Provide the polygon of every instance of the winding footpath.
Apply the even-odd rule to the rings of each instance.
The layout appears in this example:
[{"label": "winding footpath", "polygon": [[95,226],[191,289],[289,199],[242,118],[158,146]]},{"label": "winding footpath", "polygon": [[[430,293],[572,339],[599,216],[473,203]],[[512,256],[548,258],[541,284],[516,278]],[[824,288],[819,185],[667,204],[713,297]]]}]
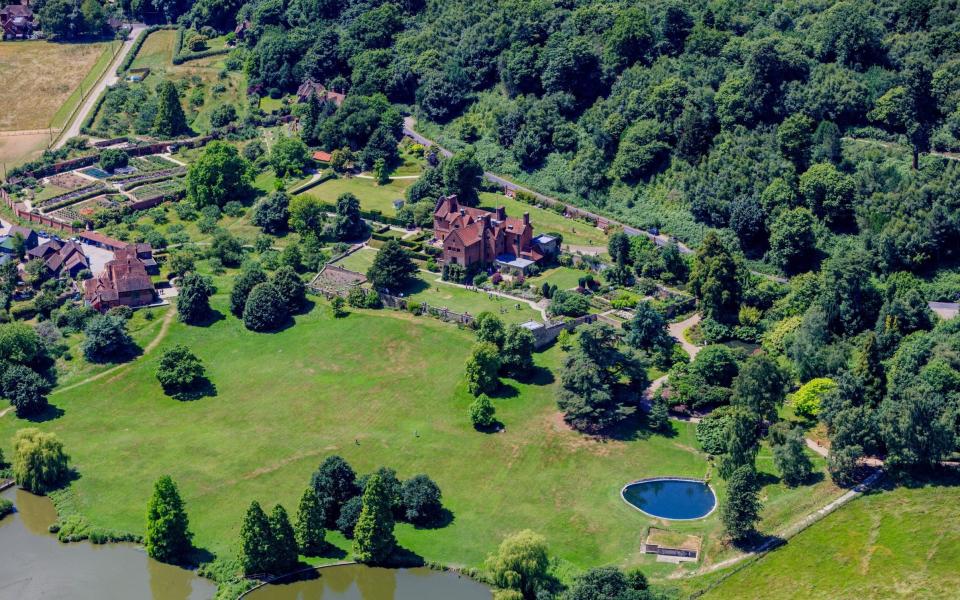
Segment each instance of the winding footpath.
[{"label": "winding footpath", "polygon": [[160,328],[157,334],[144,348],[140,355],[129,361],[115,366],[70,385],[54,390],[51,395],[61,393],[87,384],[112,374],[136,362],[151,353],[163,340],[166,336],[168,332],[176,313],[175,307],[171,306],[161,323]]}]

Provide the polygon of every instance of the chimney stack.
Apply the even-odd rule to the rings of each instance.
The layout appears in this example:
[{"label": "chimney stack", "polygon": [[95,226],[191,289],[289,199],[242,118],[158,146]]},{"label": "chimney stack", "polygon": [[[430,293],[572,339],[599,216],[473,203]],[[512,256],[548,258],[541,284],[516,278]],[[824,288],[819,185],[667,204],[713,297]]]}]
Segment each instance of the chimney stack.
[{"label": "chimney stack", "polygon": [[530,221],[529,212],[525,212],[523,215],[523,222],[525,226],[530,225]]},{"label": "chimney stack", "polygon": [[499,206],[496,210],[497,219],[498,221],[502,221],[506,220],[506,214],[505,207],[501,206]]}]

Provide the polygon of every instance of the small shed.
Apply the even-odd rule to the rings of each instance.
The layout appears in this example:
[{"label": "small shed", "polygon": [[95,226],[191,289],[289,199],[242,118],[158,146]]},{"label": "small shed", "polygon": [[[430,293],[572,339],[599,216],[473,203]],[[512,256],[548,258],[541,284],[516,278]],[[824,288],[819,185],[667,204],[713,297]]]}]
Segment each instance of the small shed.
[{"label": "small shed", "polygon": [[392,202],[394,209],[397,210],[401,209],[404,205],[404,200],[402,199],[394,199]]}]

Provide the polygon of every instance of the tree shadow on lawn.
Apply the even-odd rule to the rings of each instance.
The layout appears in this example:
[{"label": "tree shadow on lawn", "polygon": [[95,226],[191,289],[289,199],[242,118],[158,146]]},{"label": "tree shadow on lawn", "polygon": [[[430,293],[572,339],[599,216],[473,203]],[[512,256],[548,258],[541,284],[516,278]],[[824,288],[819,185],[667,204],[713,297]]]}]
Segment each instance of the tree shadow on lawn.
[{"label": "tree shadow on lawn", "polygon": [[599,437],[601,439],[610,439],[618,441],[636,441],[645,440],[655,435],[657,435],[667,438],[674,438],[678,436],[678,431],[673,420],[667,422],[667,429],[655,430],[650,428],[646,414],[638,410],[638,414],[625,420],[618,424],[605,430]]},{"label": "tree shadow on lawn", "polygon": [[107,365],[111,365],[118,366],[130,362],[143,355],[143,349],[134,343],[124,347],[119,347],[111,354],[107,356],[96,357],[92,359],[85,356],[84,357],[90,364]]},{"label": "tree shadow on lawn", "polygon": [[534,366],[529,372],[519,377],[515,378],[519,382],[530,385],[542,386],[549,385],[555,382],[555,378],[552,372],[548,368],[540,366]]},{"label": "tree shadow on lawn", "polygon": [[744,540],[730,542],[731,546],[739,550],[746,552],[752,552],[767,551],[775,549],[787,543],[787,540],[779,536],[766,534],[756,532],[752,535]]},{"label": "tree shadow on lawn", "polygon": [[[410,280],[406,286],[401,290],[404,296],[407,297],[424,291],[431,287],[431,284],[418,276]],[[441,284],[436,284],[437,289],[440,289]]]},{"label": "tree shadow on lawn", "polygon": [[474,429],[479,432],[486,434],[492,434],[499,433],[505,430],[505,425],[500,421],[495,419],[494,422],[487,426],[474,425]]},{"label": "tree shadow on lawn", "polygon": [[64,415],[65,411],[54,404],[48,402],[47,406],[41,411],[37,413],[29,415],[23,417],[24,419],[33,423],[42,423],[58,419]]},{"label": "tree shadow on lawn", "polygon": [[205,317],[199,321],[187,323],[190,325],[197,327],[202,327],[204,328],[209,327],[220,321],[224,320],[226,318],[223,313],[212,308]]},{"label": "tree shadow on lawn", "polygon": [[950,467],[939,466],[914,469],[913,471],[902,471],[888,470],[888,475],[872,487],[879,490],[890,491],[898,486],[914,489],[926,487],[960,487],[960,471]]},{"label": "tree shadow on lawn", "polygon": [[189,389],[176,391],[172,393],[168,393],[169,396],[179,401],[195,401],[207,397],[214,397],[218,394],[216,386],[207,377],[203,377]]},{"label": "tree shadow on lawn", "polygon": [[501,381],[501,383],[497,386],[496,390],[487,395],[492,399],[507,399],[519,397],[519,391],[517,387]]},{"label": "tree shadow on lawn", "polygon": [[428,522],[422,523],[412,523],[415,529],[420,530],[442,529],[450,525],[454,522],[455,518],[454,513],[445,507],[442,507],[437,517]]}]

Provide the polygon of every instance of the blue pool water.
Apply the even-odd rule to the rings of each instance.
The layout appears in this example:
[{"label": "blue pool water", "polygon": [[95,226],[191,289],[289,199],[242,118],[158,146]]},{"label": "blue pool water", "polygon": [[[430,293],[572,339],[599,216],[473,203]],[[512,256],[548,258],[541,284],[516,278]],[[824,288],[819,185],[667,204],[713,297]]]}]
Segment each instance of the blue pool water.
[{"label": "blue pool water", "polygon": [[81,172],[87,175],[100,179],[104,179],[110,176],[109,173],[101,169],[94,167],[90,167],[81,170]]},{"label": "blue pool water", "polygon": [[643,512],[656,517],[672,520],[685,520],[702,518],[710,514],[716,505],[716,497],[709,485],[701,481],[672,479],[665,478],[642,481],[630,484],[624,487],[621,493],[625,501]]}]

